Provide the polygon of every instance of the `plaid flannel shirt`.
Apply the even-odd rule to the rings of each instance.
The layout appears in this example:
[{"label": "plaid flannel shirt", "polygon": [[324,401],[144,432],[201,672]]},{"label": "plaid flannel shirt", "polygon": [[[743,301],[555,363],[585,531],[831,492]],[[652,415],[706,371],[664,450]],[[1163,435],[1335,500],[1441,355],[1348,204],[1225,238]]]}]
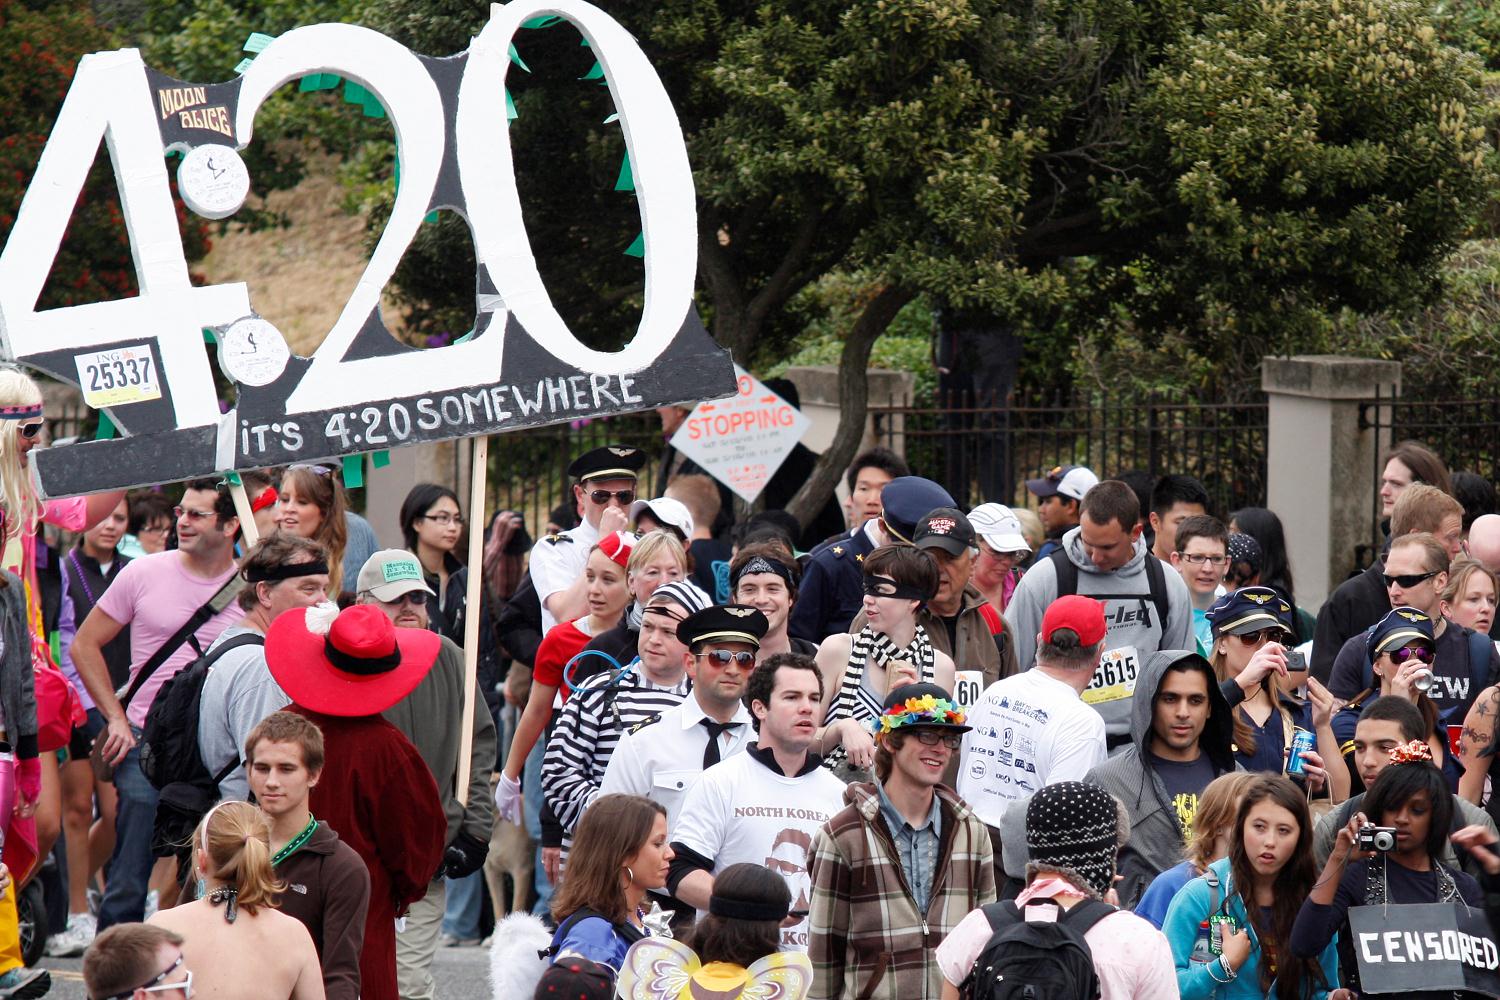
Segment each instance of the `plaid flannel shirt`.
[{"label": "plaid flannel shirt", "polygon": [[852,784],[845,794],[848,805],[821,829],[813,842],[809,954],[814,966],[814,984],[807,1000],[939,1000],[943,980],[934,953],[945,936],[972,910],[996,899],[991,841],[986,827],[961,799],[944,785],[937,788],[942,813],[939,861],[926,914],[919,913],[903,873],[893,837],[884,820],[873,784]]}]

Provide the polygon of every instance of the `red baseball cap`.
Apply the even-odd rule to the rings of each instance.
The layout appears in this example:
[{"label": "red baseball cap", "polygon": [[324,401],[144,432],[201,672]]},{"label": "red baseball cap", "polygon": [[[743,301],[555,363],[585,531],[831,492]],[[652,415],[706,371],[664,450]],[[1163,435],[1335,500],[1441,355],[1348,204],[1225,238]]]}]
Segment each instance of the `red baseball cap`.
[{"label": "red baseball cap", "polygon": [[1101,641],[1106,633],[1103,604],[1095,599],[1080,595],[1068,595],[1053,601],[1045,612],[1041,629],[1041,638],[1044,643],[1050,642],[1055,630],[1066,628],[1075,632],[1083,646],[1091,646]]}]

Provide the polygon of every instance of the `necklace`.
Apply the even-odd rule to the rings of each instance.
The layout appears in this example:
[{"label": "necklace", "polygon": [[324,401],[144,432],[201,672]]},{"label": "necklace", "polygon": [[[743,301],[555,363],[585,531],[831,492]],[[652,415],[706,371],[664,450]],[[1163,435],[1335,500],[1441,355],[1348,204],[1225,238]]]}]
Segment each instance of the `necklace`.
[{"label": "necklace", "polygon": [[273,856],[272,861],[273,868],[281,863],[300,848],[311,838],[317,827],[317,820],[310,815],[309,821],[299,834],[289,842],[278,852]]}]

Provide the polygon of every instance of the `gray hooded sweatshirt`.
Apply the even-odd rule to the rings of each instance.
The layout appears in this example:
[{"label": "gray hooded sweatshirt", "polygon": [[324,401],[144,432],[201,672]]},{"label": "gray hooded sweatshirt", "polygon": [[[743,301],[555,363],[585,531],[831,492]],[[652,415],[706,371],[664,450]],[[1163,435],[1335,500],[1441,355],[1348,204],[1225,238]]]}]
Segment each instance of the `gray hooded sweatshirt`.
[{"label": "gray hooded sweatshirt", "polygon": [[[1131,559],[1116,571],[1100,572],[1083,549],[1080,528],[1073,528],[1062,537],[1062,550],[1077,569],[1077,594],[1099,597],[1106,607],[1105,659],[1084,699],[1101,712],[1112,747],[1130,732],[1131,707],[1130,682],[1139,683],[1138,674],[1146,656],[1161,649],[1192,649],[1195,645],[1191,596],[1178,571],[1163,565],[1168,611],[1164,630],[1151,595],[1145,560],[1155,559],[1143,541],[1137,539]],[[1021,670],[1034,666],[1037,639],[1046,609],[1058,596],[1056,568],[1048,558],[1028,569],[1018,585],[1005,612]]]},{"label": "gray hooded sweatshirt", "polygon": [[1154,876],[1183,860],[1186,835],[1162,778],[1148,765],[1155,696],[1169,667],[1187,659],[1206,677],[1211,714],[1198,743],[1203,753],[1211,759],[1214,777],[1238,769],[1232,749],[1233,726],[1232,711],[1224,697],[1207,661],[1193,650],[1164,650],[1147,655],[1138,680],[1138,691],[1151,696],[1133,698],[1130,736],[1133,741],[1124,751],[1092,769],[1084,780],[1105,788],[1125,805],[1131,822],[1130,836],[1120,853],[1118,870],[1123,880],[1116,886],[1122,906],[1132,909]]}]

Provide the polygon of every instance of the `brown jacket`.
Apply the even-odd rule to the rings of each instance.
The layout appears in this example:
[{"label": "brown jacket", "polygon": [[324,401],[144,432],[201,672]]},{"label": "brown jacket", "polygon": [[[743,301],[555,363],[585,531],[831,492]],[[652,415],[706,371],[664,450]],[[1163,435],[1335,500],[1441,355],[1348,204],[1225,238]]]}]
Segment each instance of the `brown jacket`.
[{"label": "brown jacket", "polygon": [[[918,613],[916,620],[927,632],[933,648],[951,656],[957,670],[981,670],[983,674],[983,689],[1001,678],[1015,674],[1019,670],[1009,631],[998,612],[985,613],[986,600],[971,583],[965,589],[956,627],[956,646],[950,639],[946,624],[925,605]],[[850,633],[858,633],[868,621],[862,609],[848,628]],[[1003,630],[1003,650],[996,644],[995,629]]]},{"label": "brown jacket", "polygon": [[276,875],[287,887],[278,900],[279,909],[302,922],[308,929],[319,954],[327,1000],[358,1000],[360,993],[360,960],[370,889],[369,873],[363,860],[326,825],[321,822],[309,841],[276,867]]}]

